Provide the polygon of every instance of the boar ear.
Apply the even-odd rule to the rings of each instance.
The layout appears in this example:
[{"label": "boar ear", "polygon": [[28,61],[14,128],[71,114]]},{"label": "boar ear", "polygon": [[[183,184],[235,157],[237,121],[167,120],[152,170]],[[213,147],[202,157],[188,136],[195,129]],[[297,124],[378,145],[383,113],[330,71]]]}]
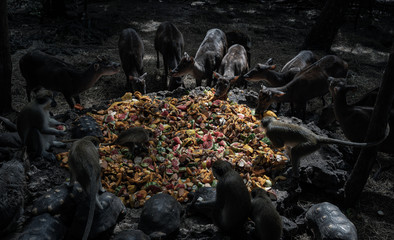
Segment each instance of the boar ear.
[{"label": "boar ear", "polygon": [[265,64],[268,65],[272,65],[273,63],[273,58],[269,58],[266,62]]},{"label": "boar ear", "polygon": [[97,63],[95,63],[94,66],[95,71],[98,71],[100,67],[101,66]]},{"label": "boar ear", "polygon": [[285,95],[285,93],[281,91],[276,91],[274,92],[273,92],[276,97],[279,97]]},{"label": "boar ear", "polygon": [[221,78],[220,77],[220,76],[217,72],[213,71],[213,77],[217,79]]},{"label": "boar ear", "polygon": [[270,65],[269,68],[270,70],[274,70],[276,67],[276,65]]}]

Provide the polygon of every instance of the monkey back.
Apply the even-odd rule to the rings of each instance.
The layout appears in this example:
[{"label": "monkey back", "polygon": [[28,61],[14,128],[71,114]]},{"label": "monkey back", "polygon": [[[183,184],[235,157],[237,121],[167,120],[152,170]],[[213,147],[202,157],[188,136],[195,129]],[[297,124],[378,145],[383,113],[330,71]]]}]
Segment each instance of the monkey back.
[{"label": "monkey back", "polygon": [[[281,145],[276,147],[281,147],[285,144],[291,146],[292,146],[292,143],[307,142],[305,141],[317,143],[317,139],[316,135],[312,131],[308,129],[295,124],[287,123],[275,120],[271,117],[268,118],[264,118],[262,122],[264,127],[266,131],[266,135],[271,141],[275,145]],[[280,143],[282,144],[275,144]]]}]

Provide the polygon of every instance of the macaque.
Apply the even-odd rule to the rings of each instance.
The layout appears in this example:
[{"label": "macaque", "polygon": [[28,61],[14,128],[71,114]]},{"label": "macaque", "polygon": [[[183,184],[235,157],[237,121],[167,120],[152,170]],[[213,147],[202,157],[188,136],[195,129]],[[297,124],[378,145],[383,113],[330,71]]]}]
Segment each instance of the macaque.
[{"label": "macaque", "polygon": [[112,143],[104,144],[102,145],[119,145],[124,146],[129,148],[130,153],[134,154],[135,145],[143,146],[141,144],[147,143],[153,136],[153,132],[151,130],[142,128],[143,127],[133,127],[123,131],[119,134],[117,139],[113,142]]},{"label": "macaque", "polygon": [[221,231],[232,236],[239,236],[242,232],[244,224],[247,220],[251,207],[250,194],[240,175],[233,169],[230,163],[222,160],[218,160],[213,163],[212,168],[213,174],[218,180],[215,207],[213,213],[213,218],[215,225],[217,225]]},{"label": "macaque", "polygon": [[386,136],[382,139],[376,142],[364,143],[353,142],[340,140],[317,135],[307,128],[294,124],[281,122],[276,120],[272,117],[265,117],[262,121],[262,127],[265,129],[266,135],[270,140],[274,146],[279,148],[285,146],[293,167],[293,176],[297,178],[299,177],[299,167],[301,158],[318,150],[322,144],[339,144],[358,147],[369,147],[377,145],[384,141],[389,132],[389,127],[386,131]]},{"label": "macaque", "polygon": [[99,141],[97,137],[91,136],[86,136],[72,144],[69,154],[69,166],[71,175],[70,182],[70,188],[74,185],[75,180],[80,183],[85,193],[88,195],[90,203],[89,204],[89,211],[87,221],[82,239],[86,240],[88,238],[93,220],[96,204],[101,210],[103,207],[99,201],[98,196],[99,191],[103,192],[104,190],[101,183],[101,168],[99,162],[99,155],[98,148]]},{"label": "macaque", "polygon": [[255,224],[255,230],[257,239],[262,240],[280,240],[281,238],[283,225],[282,220],[280,216],[272,202],[269,196],[268,192],[261,188],[254,188],[251,193],[252,199],[251,204],[252,208],[251,213],[251,218]]},{"label": "macaque", "polygon": [[54,159],[53,154],[47,152],[50,146],[62,147],[66,144],[55,141],[55,136],[65,136],[65,131],[55,129],[50,126],[65,125],[50,117],[49,113],[49,109],[52,99],[52,92],[45,89],[39,89],[37,92],[34,100],[26,105],[21,111],[17,120],[17,130],[22,142],[23,146],[26,146],[28,152],[33,152],[35,157],[43,157],[47,159]]}]

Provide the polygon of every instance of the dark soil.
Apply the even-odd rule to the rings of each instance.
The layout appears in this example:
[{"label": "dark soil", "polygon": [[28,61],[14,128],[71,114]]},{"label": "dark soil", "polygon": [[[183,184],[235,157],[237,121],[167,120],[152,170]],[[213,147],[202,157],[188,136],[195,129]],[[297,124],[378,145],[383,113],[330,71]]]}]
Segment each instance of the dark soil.
[{"label": "dark soil", "polygon": [[[165,71],[156,68],[156,53],[153,46],[154,35],[157,27],[162,21],[171,21],[177,25],[185,39],[185,50],[193,57],[208,29],[219,28],[225,31],[240,30],[248,34],[252,39],[251,60],[252,67],[272,57],[279,69],[300,51],[300,46],[319,13],[321,6],[310,1],[299,1],[300,5],[288,4],[284,1],[268,1],[240,3],[233,1],[229,3],[215,3],[219,1],[202,1],[200,5],[190,1],[153,0],[137,1],[118,0],[108,1],[89,1],[89,28],[75,18],[48,18],[43,15],[39,1],[23,0],[9,0],[9,22],[13,69],[12,85],[13,107],[18,112],[28,102],[24,88],[25,83],[19,69],[19,59],[30,50],[40,49],[82,69],[87,67],[97,56],[105,56],[120,63],[117,44],[119,34],[123,28],[133,27],[140,34],[145,46],[144,69],[147,73],[147,92],[159,91],[160,76]],[[382,11],[362,11],[355,26],[357,8],[352,7],[349,13],[348,20],[340,30],[331,50],[335,54],[343,58],[349,65],[349,82],[359,85],[358,91],[349,97],[349,102],[354,102],[369,90],[380,85],[394,33],[394,24],[392,16]],[[379,180],[369,179],[360,200],[354,207],[344,212],[356,225],[360,239],[394,239],[394,169],[383,173]],[[122,70],[120,74],[100,78],[95,86],[80,95],[84,107],[89,107],[102,101],[120,97],[125,93],[125,77]],[[30,186],[33,195],[39,195],[48,189],[65,181],[68,176],[66,169],[56,169],[56,174],[51,175],[50,164],[43,164],[39,166],[41,176],[30,176],[33,183],[37,177],[42,185]],[[213,225],[199,224],[185,220],[178,239],[203,239],[212,233]],[[116,231],[128,228],[135,228],[137,220],[136,215],[140,210],[130,209],[125,219],[117,226]],[[316,119],[322,108],[321,101],[311,101],[307,108],[309,121]],[[309,194],[297,203],[302,206],[309,206],[313,203],[327,200]],[[58,107],[53,110],[53,114],[61,114],[69,109],[62,95],[57,96]],[[309,232],[301,232],[292,239],[313,239]],[[191,88],[195,86],[195,80],[187,76],[185,80],[186,87]],[[248,87],[256,91],[260,85],[256,84]],[[320,58],[328,53],[316,51]],[[336,125],[329,130],[339,132]],[[378,215],[378,210],[383,211],[384,215]],[[288,114],[286,109],[280,114]],[[189,233],[186,229],[193,229]],[[330,98],[325,96],[329,103]]]}]

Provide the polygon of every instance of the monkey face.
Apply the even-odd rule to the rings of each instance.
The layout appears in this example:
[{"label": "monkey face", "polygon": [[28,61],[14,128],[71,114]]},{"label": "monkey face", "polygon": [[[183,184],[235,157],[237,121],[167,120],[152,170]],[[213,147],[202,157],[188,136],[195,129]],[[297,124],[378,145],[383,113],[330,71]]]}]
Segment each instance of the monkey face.
[{"label": "monkey face", "polygon": [[333,98],[334,98],[340,93],[345,93],[350,90],[356,90],[357,88],[357,86],[353,85],[348,85],[346,81],[346,79],[340,78],[336,78],[330,77],[328,78],[329,84],[329,90]]},{"label": "monkey face", "polygon": [[261,122],[262,122],[262,126],[265,130],[268,126],[270,122],[271,123],[273,120],[274,122],[274,117],[268,116],[269,117],[264,117]]},{"label": "monkey face", "polygon": [[50,91],[44,88],[40,88],[35,92],[35,96],[34,97],[36,101],[40,104],[46,106],[44,107],[49,107],[53,100],[53,95],[52,91]]},{"label": "monkey face", "polygon": [[221,160],[218,160],[214,162],[212,166],[212,169],[214,177],[218,179],[221,179],[222,176],[229,171],[233,170],[232,169],[231,164],[229,162]]}]

